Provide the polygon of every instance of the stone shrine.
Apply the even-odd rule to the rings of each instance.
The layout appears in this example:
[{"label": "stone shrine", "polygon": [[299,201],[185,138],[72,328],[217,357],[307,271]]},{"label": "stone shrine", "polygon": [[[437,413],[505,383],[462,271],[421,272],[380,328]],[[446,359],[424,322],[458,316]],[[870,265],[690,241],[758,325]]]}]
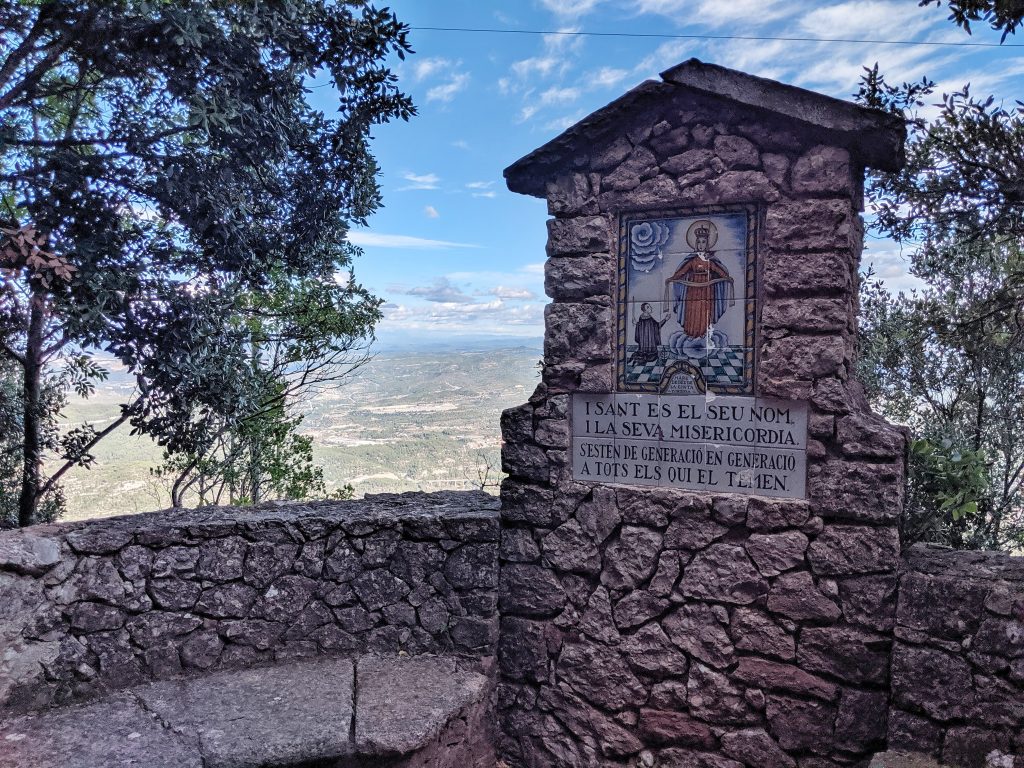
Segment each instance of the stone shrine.
[{"label": "stone shrine", "polygon": [[901,167],[904,125],[894,116],[691,59],[632,90],[505,170],[508,188],[549,202],[545,357],[541,384],[528,403],[503,414],[504,468],[510,476],[503,486],[499,715],[505,737],[499,746],[509,763],[532,766],[623,765],[640,753],[658,765],[700,768],[845,765],[864,760],[886,743],[886,694],[900,547],[897,525],[903,494],[905,434],[872,414],[854,377],[857,267],[862,249],[863,171]]},{"label": "stone shrine", "polygon": [[546,198],[549,204],[545,357],[541,383],[527,403],[502,414],[504,481],[500,501],[480,492],[383,494],[359,500],[179,510],[0,531],[0,767],[293,768],[312,765],[465,768],[590,768],[922,768],[942,764],[967,768],[1024,768],[1024,557],[916,545],[902,553],[898,529],[904,490],[906,436],[871,413],[853,374],[864,168],[896,169],[902,162],[903,125],[889,114],[692,60],[642,84],[507,169],[511,190]]}]

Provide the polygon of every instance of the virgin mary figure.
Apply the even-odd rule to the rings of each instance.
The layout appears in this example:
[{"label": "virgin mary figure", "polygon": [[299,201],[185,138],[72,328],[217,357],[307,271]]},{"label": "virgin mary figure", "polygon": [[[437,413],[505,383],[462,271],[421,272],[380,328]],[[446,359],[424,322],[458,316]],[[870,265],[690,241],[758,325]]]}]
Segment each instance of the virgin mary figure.
[{"label": "virgin mary figure", "polygon": [[735,303],[733,279],[713,249],[718,239],[717,225],[708,220],[699,220],[690,225],[686,233],[686,241],[692,251],[665,282],[665,301],[670,302],[677,321],[687,337],[696,338],[705,337],[710,326],[718,321],[729,307]]}]

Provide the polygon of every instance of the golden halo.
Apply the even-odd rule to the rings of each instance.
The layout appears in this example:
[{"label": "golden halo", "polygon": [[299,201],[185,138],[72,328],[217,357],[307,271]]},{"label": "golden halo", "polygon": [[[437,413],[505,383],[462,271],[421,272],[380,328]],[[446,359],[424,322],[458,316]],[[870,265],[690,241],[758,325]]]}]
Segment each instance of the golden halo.
[{"label": "golden halo", "polygon": [[686,235],[686,242],[690,248],[696,250],[695,235],[696,228],[703,226],[709,230],[707,250],[712,250],[717,242],[718,236],[717,228],[715,224],[709,220],[703,219],[694,222],[687,230]]}]

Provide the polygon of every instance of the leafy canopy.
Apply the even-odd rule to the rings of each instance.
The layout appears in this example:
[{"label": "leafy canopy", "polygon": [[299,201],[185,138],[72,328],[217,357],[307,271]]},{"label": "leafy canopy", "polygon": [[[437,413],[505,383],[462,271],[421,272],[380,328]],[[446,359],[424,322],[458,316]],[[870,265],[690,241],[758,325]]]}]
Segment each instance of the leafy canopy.
[{"label": "leafy canopy", "polygon": [[[310,336],[291,345],[295,367],[312,348],[331,356],[370,334],[380,304],[355,282],[335,277],[350,272],[354,249],[345,242],[348,225],[365,219],[380,203],[376,163],[367,145],[372,125],[414,114],[410,99],[400,92],[384,58],[409,51],[406,28],[390,13],[352,0],[52,0],[30,3],[0,0],[0,214],[5,258],[0,303],[0,354],[21,369],[24,410],[24,486],[32,497],[53,489],[39,477],[45,448],[38,434],[48,412],[40,393],[69,362],[98,348],[114,355],[135,375],[139,387],[122,414],[137,429],[153,434],[172,451],[198,451],[211,442],[212,426],[258,410],[267,386],[251,376],[253,355],[264,353],[259,326],[246,319],[265,311],[253,297],[290,295],[292,302],[280,312],[295,323],[315,312],[320,326],[304,325]],[[337,110],[329,115],[311,106],[308,98],[314,83],[337,92]],[[60,458],[79,464],[97,435],[86,431]],[[19,237],[38,258],[19,257]]]}]

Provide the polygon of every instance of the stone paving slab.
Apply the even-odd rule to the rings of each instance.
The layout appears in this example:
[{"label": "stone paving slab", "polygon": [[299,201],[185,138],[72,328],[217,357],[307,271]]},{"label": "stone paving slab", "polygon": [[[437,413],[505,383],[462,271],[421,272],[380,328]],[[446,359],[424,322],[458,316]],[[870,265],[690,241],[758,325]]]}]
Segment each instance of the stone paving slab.
[{"label": "stone paving slab", "polygon": [[168,726],[185,737],[197,741],[207,768],[257,768],[261,766],[286,766],[310,761],[339,759],[352,753],[351,732],[353,712],[353,662],[348,659],[328,659],[213,674],[193,679],[150,684],[133,690],[139,699]]},{"label": "stone paving slab", "polygon": [[19,717],[0,722],[0,768],[96,768],[103,767],[132,768],[203,768],[203,763],[198,749],[178,735],[164,728],[127,693],[95,703]]},{"label": "stone paving slab", "polygon": [[476,720],[489,716],[487,671],[475,663],[437,656],[366,656],[358,659],[320,658],[279,665],[213,673],[203,677],[150,683],[89,704],[46,710],[0,722],[0,768],[282,768],[301,765],[362,766],[383,762],[392,766],[449,765],[444,754],[489,755],[493,765],[493,750]]},{"label": "stone paving slab", "polygon": [[487,679],[484,675],[462,668],[453,658],[420,656],[405,658],[366,656],[358,659],[355,731],[355,744],[357,752],[364,755],[406,755],[437,736],[454,716],[481,698],[487,686]]}]

